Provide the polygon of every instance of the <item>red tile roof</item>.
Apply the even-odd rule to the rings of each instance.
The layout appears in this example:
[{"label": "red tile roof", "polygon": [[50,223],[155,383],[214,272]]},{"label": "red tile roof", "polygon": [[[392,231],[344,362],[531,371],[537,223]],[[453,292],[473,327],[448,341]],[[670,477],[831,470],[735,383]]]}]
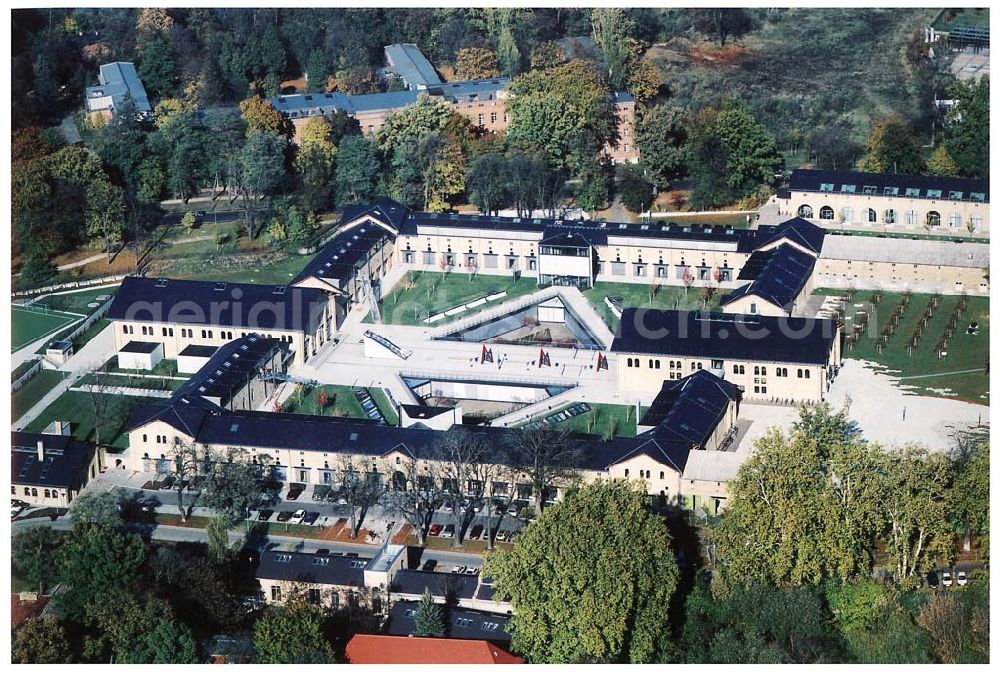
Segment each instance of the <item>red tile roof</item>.
[{"label": "red tile roof", "polygon": [[12,626],[16,627],[28,619],[39,616],[51,598],[50,596],[40,595],[34,599],[30,599],[32,595],[25,595],[26,599],[22,600],[19,594],[11,594],[11,612]]},{"label": "red tile roof", "polygon": [[523,660],[484,640],[468,640],[357,634],[349,642],[346,648],[346,656],[349,663],[356,664],[522,664]]}]

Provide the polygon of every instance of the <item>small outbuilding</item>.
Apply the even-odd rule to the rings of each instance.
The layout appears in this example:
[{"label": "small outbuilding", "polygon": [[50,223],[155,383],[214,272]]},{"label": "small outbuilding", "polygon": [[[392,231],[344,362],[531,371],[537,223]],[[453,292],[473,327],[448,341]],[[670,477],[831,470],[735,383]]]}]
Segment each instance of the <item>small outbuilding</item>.
[{"label": "small outbuilding", "polygon": [[123,369],[151,371],[163,359],[163,347],[162,343],[142,341],[130,341],[118,351],[118,367]]},{"label": "small outbuilding", "polygon": [[191,374],[199,372],[215,353],[217,348],[213,346],[191,344],[178,353],[177,366],[178,373],[185,374]]}]

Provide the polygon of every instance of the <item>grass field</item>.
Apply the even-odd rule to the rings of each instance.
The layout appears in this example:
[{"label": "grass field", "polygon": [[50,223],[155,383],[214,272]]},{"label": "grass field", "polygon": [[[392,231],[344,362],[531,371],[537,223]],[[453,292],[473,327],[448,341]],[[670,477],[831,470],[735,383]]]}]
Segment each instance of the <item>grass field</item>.
[{"label": "grass field", "polygon": [[16,381],[37,363],[38,359],[32,358],[23,362],[11,372],[11,381],[12,383]]},{"label": "grass field", "polygon": [[12,420],[16,420],[26,413],[50,391],[63,380],[66,374],[61,371],[43,369],[32,377],[26,384],[11,395]]},{"label": "grass field", "polygon": [[[352,387],[341,385],[324,385],[314,388],[303,388],[301,398],[294,394],[285,401],[283,407],[284,412],[308,415],[321,415],[368,419],[367,415],[355,395]],[[394,426],[398,424],[398,416],[383,391],[378,388],[369,388],[368,391],[388,424]],[[321,411],[317,398],[320,391],[326,392],[327,405]]]},{"label": "grass field", "polygon": [[50,313],[37,309],[14,305],[11,309],[11,350],[15,352],[44,337],[78,320],[79,317],[58,313]]},{"label": "grass field", "polygon": [[95,395],[91,393],[67,391],[60,396],[37,417],[24,428],[27,432],[41,432],[47,425],[56,420],[72,423],[72,433],[75,438],[83,440],[96,440],[95,429],[94,398],[98,399],[100,405],[106,406],[101,427],[101,444],[121,449],[127,446],[128,441],[124,431],[124,426],[133,407],[138,404],[163,401],[138,397],[111,395]]},{"label": "grass field", "polygon": [[186,259],[183,264],[171,265],[164,273],[175,278],[263,284],[274,284],[287,283],[300,272],[312,256],[290,255],[282,259],[268,264],[231,270],[220,271],[219,266],[213,264],[214,256]]},{"label": "grass field", "polygon": [[187,381],[146,375],[128,374],[123,374],[100,375],[88,374],[77,382],[81,385],[91,385],[99,382],[104,385],[114,387],[124,387],[171,391],[175,391],[181,388]]},{"label": "grass field", "polygon": [[423,271],[414,271],[407,273],[390,292],[384,294],[381,311],[383,322],[391,324],[414,325],[424,325],[423,320],[427,317],[493,293],[507,290],[507,296],[496,301],[448,318],[449,321],[477,311],[481,311],[516,297],[538,291],[537,280],[533,278],[523,277],[516,281],[510,276],[478,274],[470,278],[467,273],[458,271],[447,273]]},{"label": "grass field", "polygon": [[[943,358],[937,358],[934,348],[945,329],[960,296],[944,296],[928,325],[918,346],[911,355],[907,354],[906,345],[930,298],[931,294],[914,294],[895,333],[890,339],[884,352],[880,355],[874,347],[883,327],[902,298],[901,294],[883,292],[881,301],[867,331],[852,350],[844,349],[843,357],[872,361],[880,364],[886,372],[900,379],[900,384],[912,391],[961,399],[981,403],[989,403],[989,389],[987,369],[989,357],[989,298],[967,296],[969,306],[958,322],[958,328]],[[873,291],[857,291],[852,302],[846,304],[845,332],[849,334],[853,329],[856,311],[865,310]],[[977,335],[968,335],[966,330],[971,322],[979,322],[980,328]],[[842,295],[843,291],[819,289],[815,294]]]},{"label": "grass field", "polygon": [[85,290],[72,293],[49,295],[35,302],[34,306],[43,306],[52,310],[80,313],[90,315],[96,308],[87,307],[92,303],[99,302],[97,298],[103,296],[113,296],[118,290],[118,286],[111,286]]},{"label": "grass field", "polygon": [[[615,283],[597,282],[592,289],[585,290],[583,294],[612,330],[617,330],[618,320],[604,301],[605,297],[620,298],[621,308],[640,307],[663,309],[684,309],[693,310],[702,308],[702,300],[699,288],[695,287],[686,290],[684,286],[661,286],[650,301],[650,287],[645,284]],[[709,310],[717,307],[722,293],[716,293],[708,303]]]},{"label": "grass field", "polygon": [[[102,318],[93,323],[88,329],[74,338],[73,343],[74,352],[78,351],[88,342],[107,327],[110,322],[106,319]],[[53,340],[61,339],[73,332],[76,326],[71,326],[64,329],[54,336]],[[44,354],[48,344],[43,344],[36,352],[36,354]]]},{"label": "grass field", "polygon": [[[585,413],[553,425],[554,429],[565,429],[571,432],[594,435],[607,439],[614,436],[633,437],[637,431],[635,411],[635,406],[612,404],[601,404],[589,403],[591,410]],[[570,407],[578,402],[574,402],[547,412],[533,420],[539,420]]]}]

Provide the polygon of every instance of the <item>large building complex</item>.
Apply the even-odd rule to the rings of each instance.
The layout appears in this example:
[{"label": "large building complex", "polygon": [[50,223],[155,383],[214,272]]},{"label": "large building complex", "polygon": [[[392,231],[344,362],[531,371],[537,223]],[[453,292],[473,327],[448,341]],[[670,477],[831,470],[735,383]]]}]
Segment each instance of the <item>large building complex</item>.
[{"label": "large building complex", "polygon": [[[309,118],[341,111],[357,119],[363,133],[371,135],[378,132],[388,116],[405,106],[415,103],[421,94],[436,98],[448,104],[469,120],[472,125],[483,132],[500,133],[506,131],[509,120],[505,105],[511,81],[509,77],[443,82],[415,44],[397,44],[385,47],[387,71],[400,80],[407,89],[374,94],[350,95],[341,92],[285,95],[270,99],[271,104],[290,119],[298,131]],[[635,99],[626,93],[615,93],[612,102],[617,128],[617,140],[604,148],[603,156],[613,163],[636,163],[639,158],[639,151],[634,139]]]},{"label": "large building complex", "polygon": [[829,228],[874,230],[888,232],[910,229],[922,229],[935,234],[954,234],[986,237],[989,233],[989,184],[987,180],[823,170],[797,169],[791,175],[788,188],[778,192],[774,199],[778,205],[780,215],[807,218]]}]

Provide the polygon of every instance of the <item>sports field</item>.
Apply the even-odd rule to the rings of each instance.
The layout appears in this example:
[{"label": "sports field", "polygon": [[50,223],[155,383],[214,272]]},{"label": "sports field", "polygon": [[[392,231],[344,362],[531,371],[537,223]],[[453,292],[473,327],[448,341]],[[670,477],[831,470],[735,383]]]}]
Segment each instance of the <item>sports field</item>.
[{"label": "sports field", "polygon": [[12,306],[11,315],[11,348],[14,353],[37,340],[66,326],[81,318],[77,316],[20,306]]}]

